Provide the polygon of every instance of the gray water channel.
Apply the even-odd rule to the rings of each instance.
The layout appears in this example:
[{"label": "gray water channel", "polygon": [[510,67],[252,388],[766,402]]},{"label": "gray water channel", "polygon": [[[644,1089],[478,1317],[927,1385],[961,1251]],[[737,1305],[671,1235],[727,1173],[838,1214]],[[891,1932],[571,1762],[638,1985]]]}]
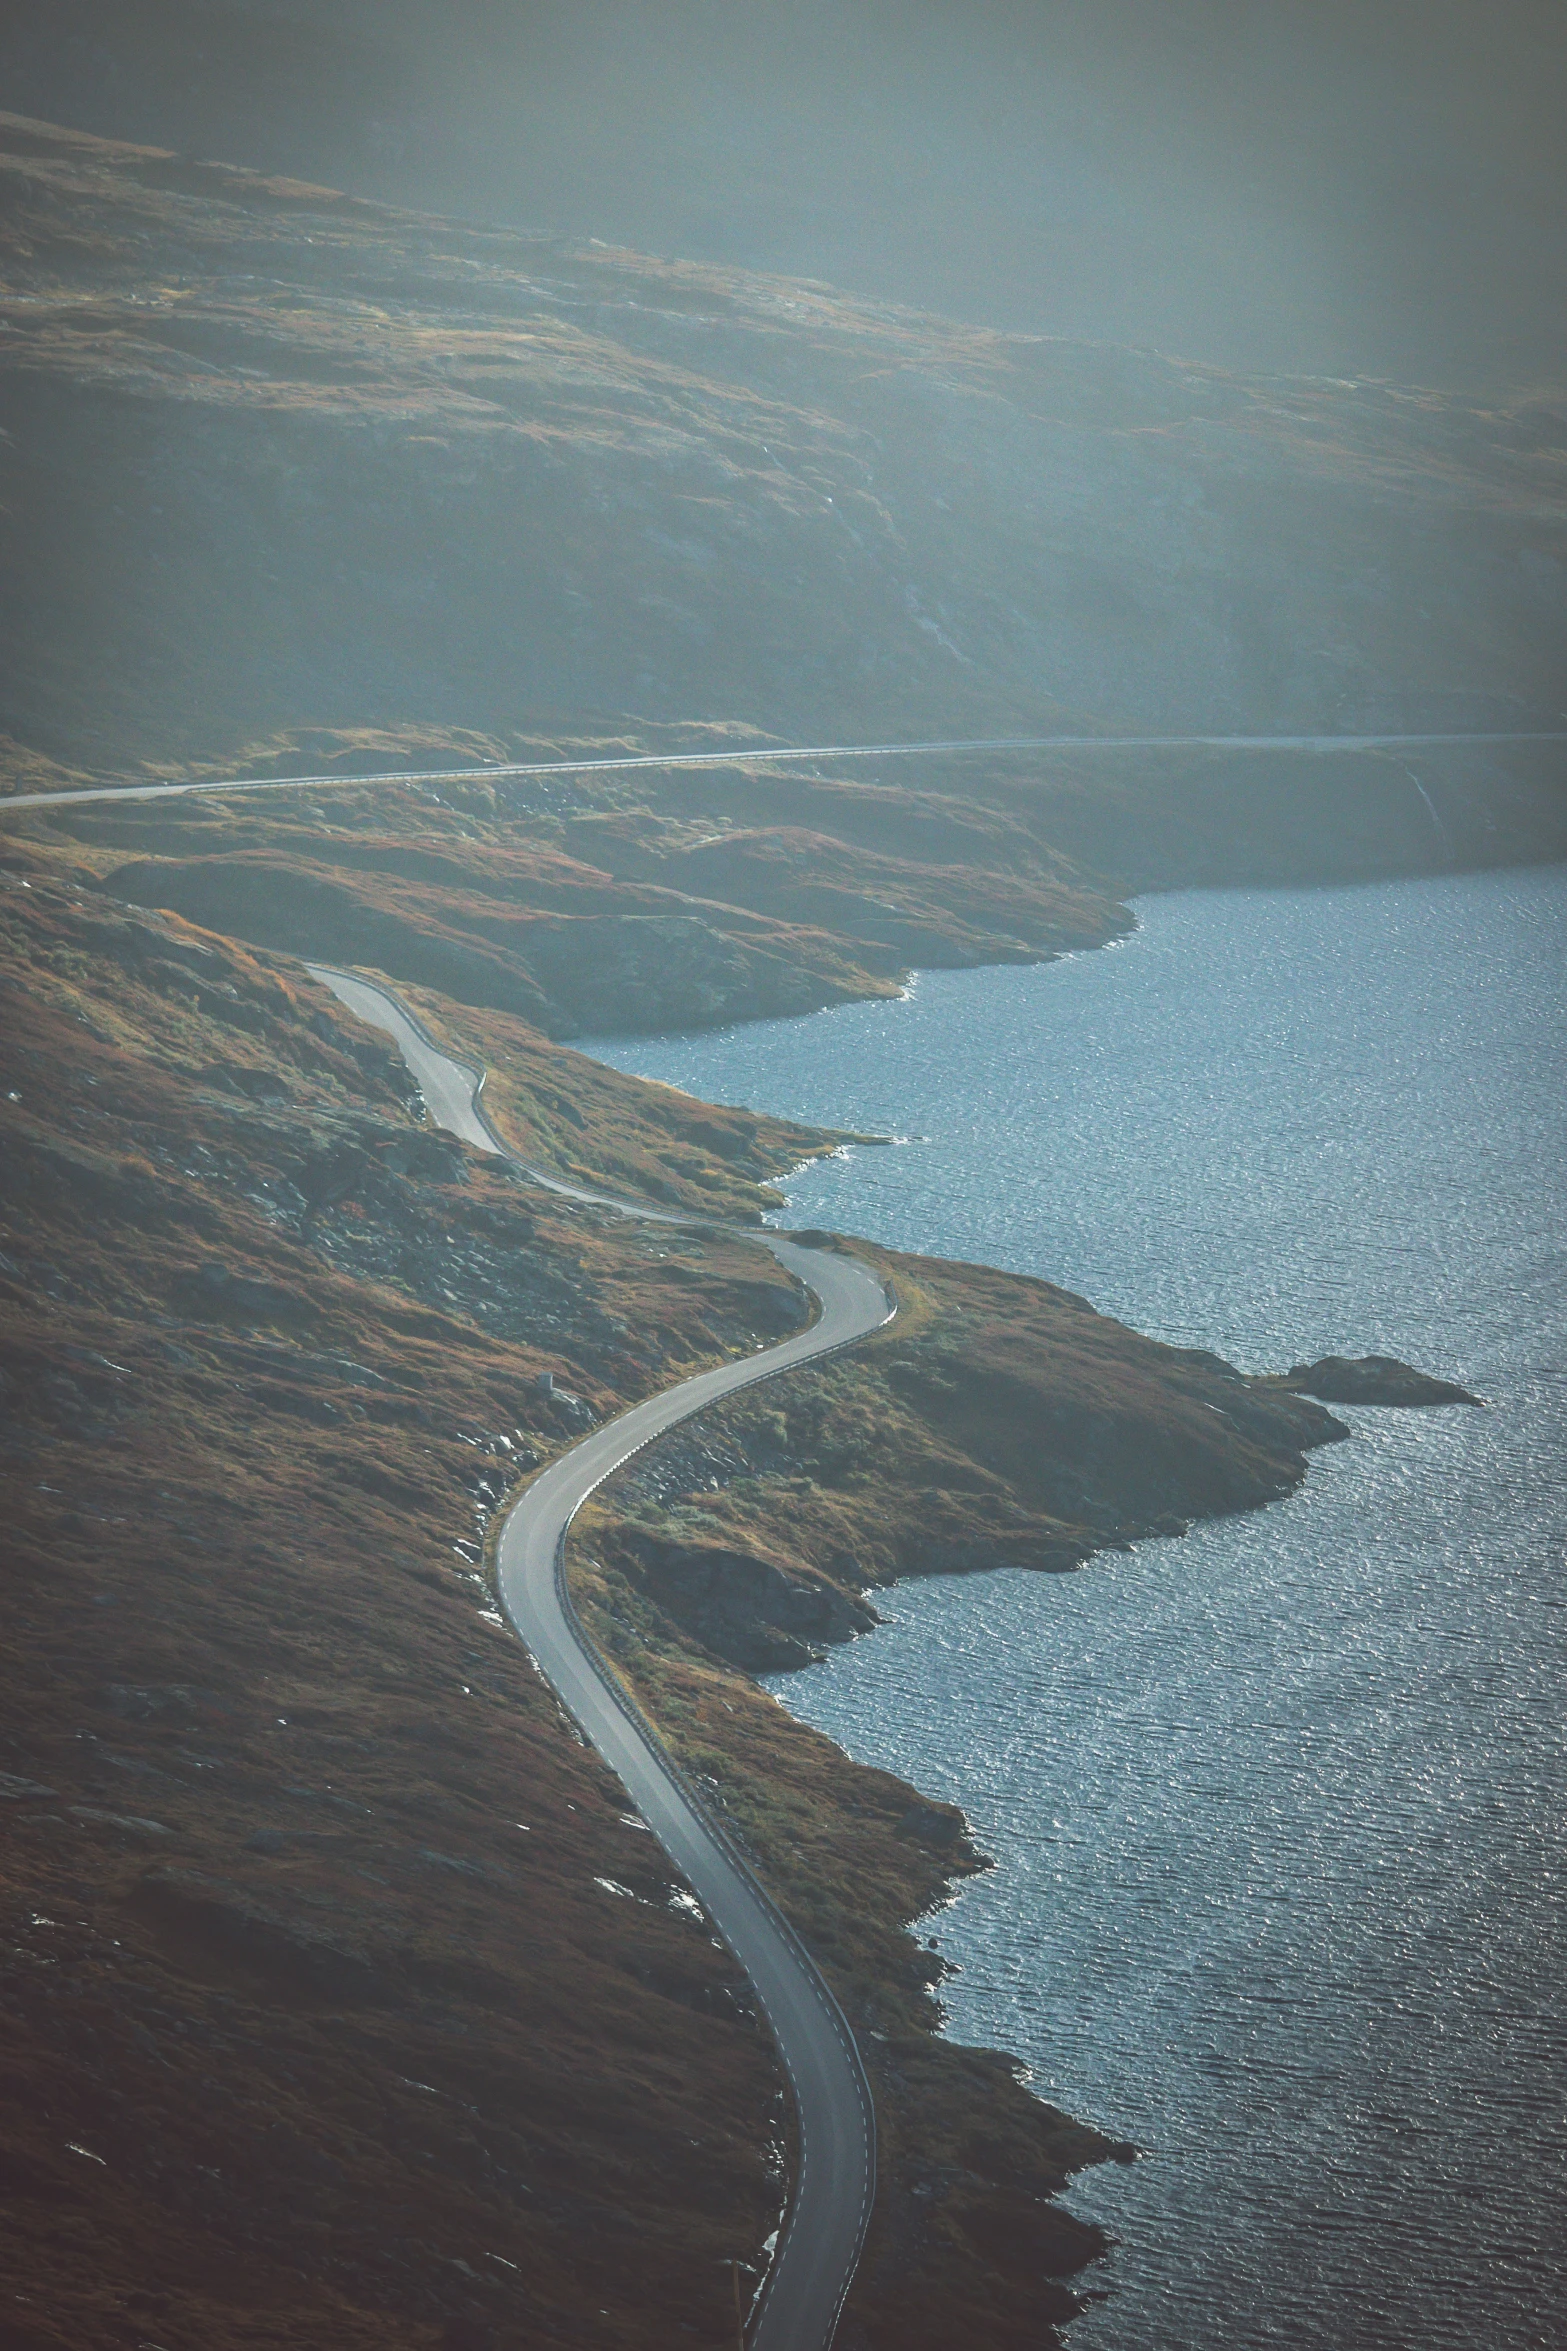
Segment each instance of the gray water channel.
[{"label": "gray water channel", "polygon": [[790,1218],[1046,1276],[1157,1336],[1269,1369],[1327,1351],[1395,1353],[1478,1388],[1488,1411],[1354,1412],[1354,1440],[1316,1456],[1305,1489],[1281,1505],[1097,1560],[1073,1576],[989,1575],[899,1586],[884,1629],[775,1686],[788,1705],[860,1755],[961,1804],[998,1866],[931,1923],[960,1972],[947,1987],[950,2033],[1021,2053],[1041,2094],[1141,2145],[1145,2160],[1081,2177],[1071,2199],[1120,2240],[1092,2281],[1107,2297],[1073,2326],[1073,2351],[1539,2350],[1567,2341],[1567,1965],[1561,1913],[1567,1555],[1566,872],[1555,869],[1327,891],[1190,894],[1144,900],[1132,940],[1048,967],[921,975],[907,1000],[693,1037],[595,1045],[603,1059],[716,1099],[916,1139],[812,1168],[789,1184]]}]

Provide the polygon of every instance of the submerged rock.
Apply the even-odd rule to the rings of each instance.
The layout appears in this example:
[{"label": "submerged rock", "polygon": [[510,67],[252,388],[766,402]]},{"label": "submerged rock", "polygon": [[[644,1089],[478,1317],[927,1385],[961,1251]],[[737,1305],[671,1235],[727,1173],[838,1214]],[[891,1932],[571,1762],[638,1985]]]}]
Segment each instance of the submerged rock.
[{"label": "submerged rock", "polygon": [[1288,1388],[1330,1403],[1394,1406],[1424,1406],[1454,1404],[1481,1406],[1483,1400],[1461,1385],[1425,1374],[1393,1357],[1372,1355],[1356,1359],[1330,1355],[1313,1363],[1292,1367],[1282,1382]]}]

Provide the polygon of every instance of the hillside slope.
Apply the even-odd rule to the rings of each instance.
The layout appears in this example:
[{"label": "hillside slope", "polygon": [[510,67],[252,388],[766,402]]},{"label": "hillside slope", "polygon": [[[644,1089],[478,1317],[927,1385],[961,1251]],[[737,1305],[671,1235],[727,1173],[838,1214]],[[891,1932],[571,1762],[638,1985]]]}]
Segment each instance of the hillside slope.
[{"label": "hillside slope", "polygon": [[1491,407],[1385,384],[1236,376],[1137,352],[991,333],[793,283],[466,226],[5,117],[4,303],[0,382],[10,533],[5,724],[25,753],[95,771],[236,754],[278,729],[403,725],[534,731],[620,719],[732,721],[799,741],[1033,729],[1067,715],[1176,728],[1523,722],[1560,708],[1567,588],[1561,405],[1540,396]]},{"label": "hillside slope", "polygon": [[[292,2341],[452,2351],[733,2341],[728,2261],[760,2269],[790,2157],[785,2090],[743,1984],[499,1621],[486,1579],[487,1537],[507,1493],[598,1415],[797,1326],[805,1305],[770,1257],[703,1224],[647,1227],[557,1200],[427,1128],[400,1061],[295,966],[85,888],[57,852],[12,843],[0,884],[0,1448],[9,1534],[0,1644],[0,2005],[9,2039],[0,2092],[0,2259],[19,2282],[4,2334],[11,2351],[262,2351]],[[939,2037],[941,1963],[906,1930],[982,1862],[954,1809],[849,1761],[746,1678],[875,1621],[863,1589],[899,1573],[1006,1562],[1056,1568],[1196,1512],[1251,1507],[1290,1487],[1339,1425],[1319,1406],[1141,1338],[1039,1282],[888,1258],[904,1304],[895,1344],[762,1390],[765,1406],[653,1448],[595,1518],[587,1597],[611,1647],[749,1841],[865,2034],[884,2147],[876,2226],[845,2347],[1048,2346],[1103,2235],[1053,2200],[1072,2172],[1116,2150],[1025,2091],[1008,2059]],[[781,1160],[832,1141],[602,1071],[511,1020],[424,996],[426,1017],[495,1070],[494,1113],[517,1139],[610,1180],[656,1179],[676,1199],[754,1209]]]}]

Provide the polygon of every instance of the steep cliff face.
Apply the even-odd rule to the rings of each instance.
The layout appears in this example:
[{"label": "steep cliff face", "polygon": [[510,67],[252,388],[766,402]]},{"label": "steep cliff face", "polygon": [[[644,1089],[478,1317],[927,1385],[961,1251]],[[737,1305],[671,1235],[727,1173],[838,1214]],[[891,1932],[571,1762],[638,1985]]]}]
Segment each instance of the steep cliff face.
[{"label": "steep cliff face", "polygon": [[1070,716],[1180,728],[1503,722],[1558,708],[1567,601],[1558,406],[1522,398],[1503,411],[1384,384],[1241,378],[1144,353],[1001,335],[844,298],[828,289],[462,226],[11,121],[2,140],[9,187],[3,398],[15,543],[6,724],[22,744],[91,769],[238,751],[271,728],[395,723],[534,728],[611,713],[743,721],[800,740],[1036,728]]}]

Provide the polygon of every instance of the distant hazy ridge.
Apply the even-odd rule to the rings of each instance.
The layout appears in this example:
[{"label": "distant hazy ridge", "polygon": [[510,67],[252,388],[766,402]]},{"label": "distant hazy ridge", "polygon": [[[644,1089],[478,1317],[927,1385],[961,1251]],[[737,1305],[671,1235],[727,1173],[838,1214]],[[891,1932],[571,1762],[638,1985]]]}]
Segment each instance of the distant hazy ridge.
[{"label": "distant hazy ridge", "polygon": [[373,726],[518,730],[625,718],[730,720],[805,739],[1098,720],[1198,727],[1531,724],[1560,710],[1567,604],[1561,409],[1539,399],[1485,411],[1452,396],[1314,379],[1244,379],[1138,352],[1001,335],[840,297],[830,289],[453,224],[5,118],[0,134],[8,192],[0,393],[11,526],[4,723],[28,755],[98,772],[234,752],[277,731]]}]

